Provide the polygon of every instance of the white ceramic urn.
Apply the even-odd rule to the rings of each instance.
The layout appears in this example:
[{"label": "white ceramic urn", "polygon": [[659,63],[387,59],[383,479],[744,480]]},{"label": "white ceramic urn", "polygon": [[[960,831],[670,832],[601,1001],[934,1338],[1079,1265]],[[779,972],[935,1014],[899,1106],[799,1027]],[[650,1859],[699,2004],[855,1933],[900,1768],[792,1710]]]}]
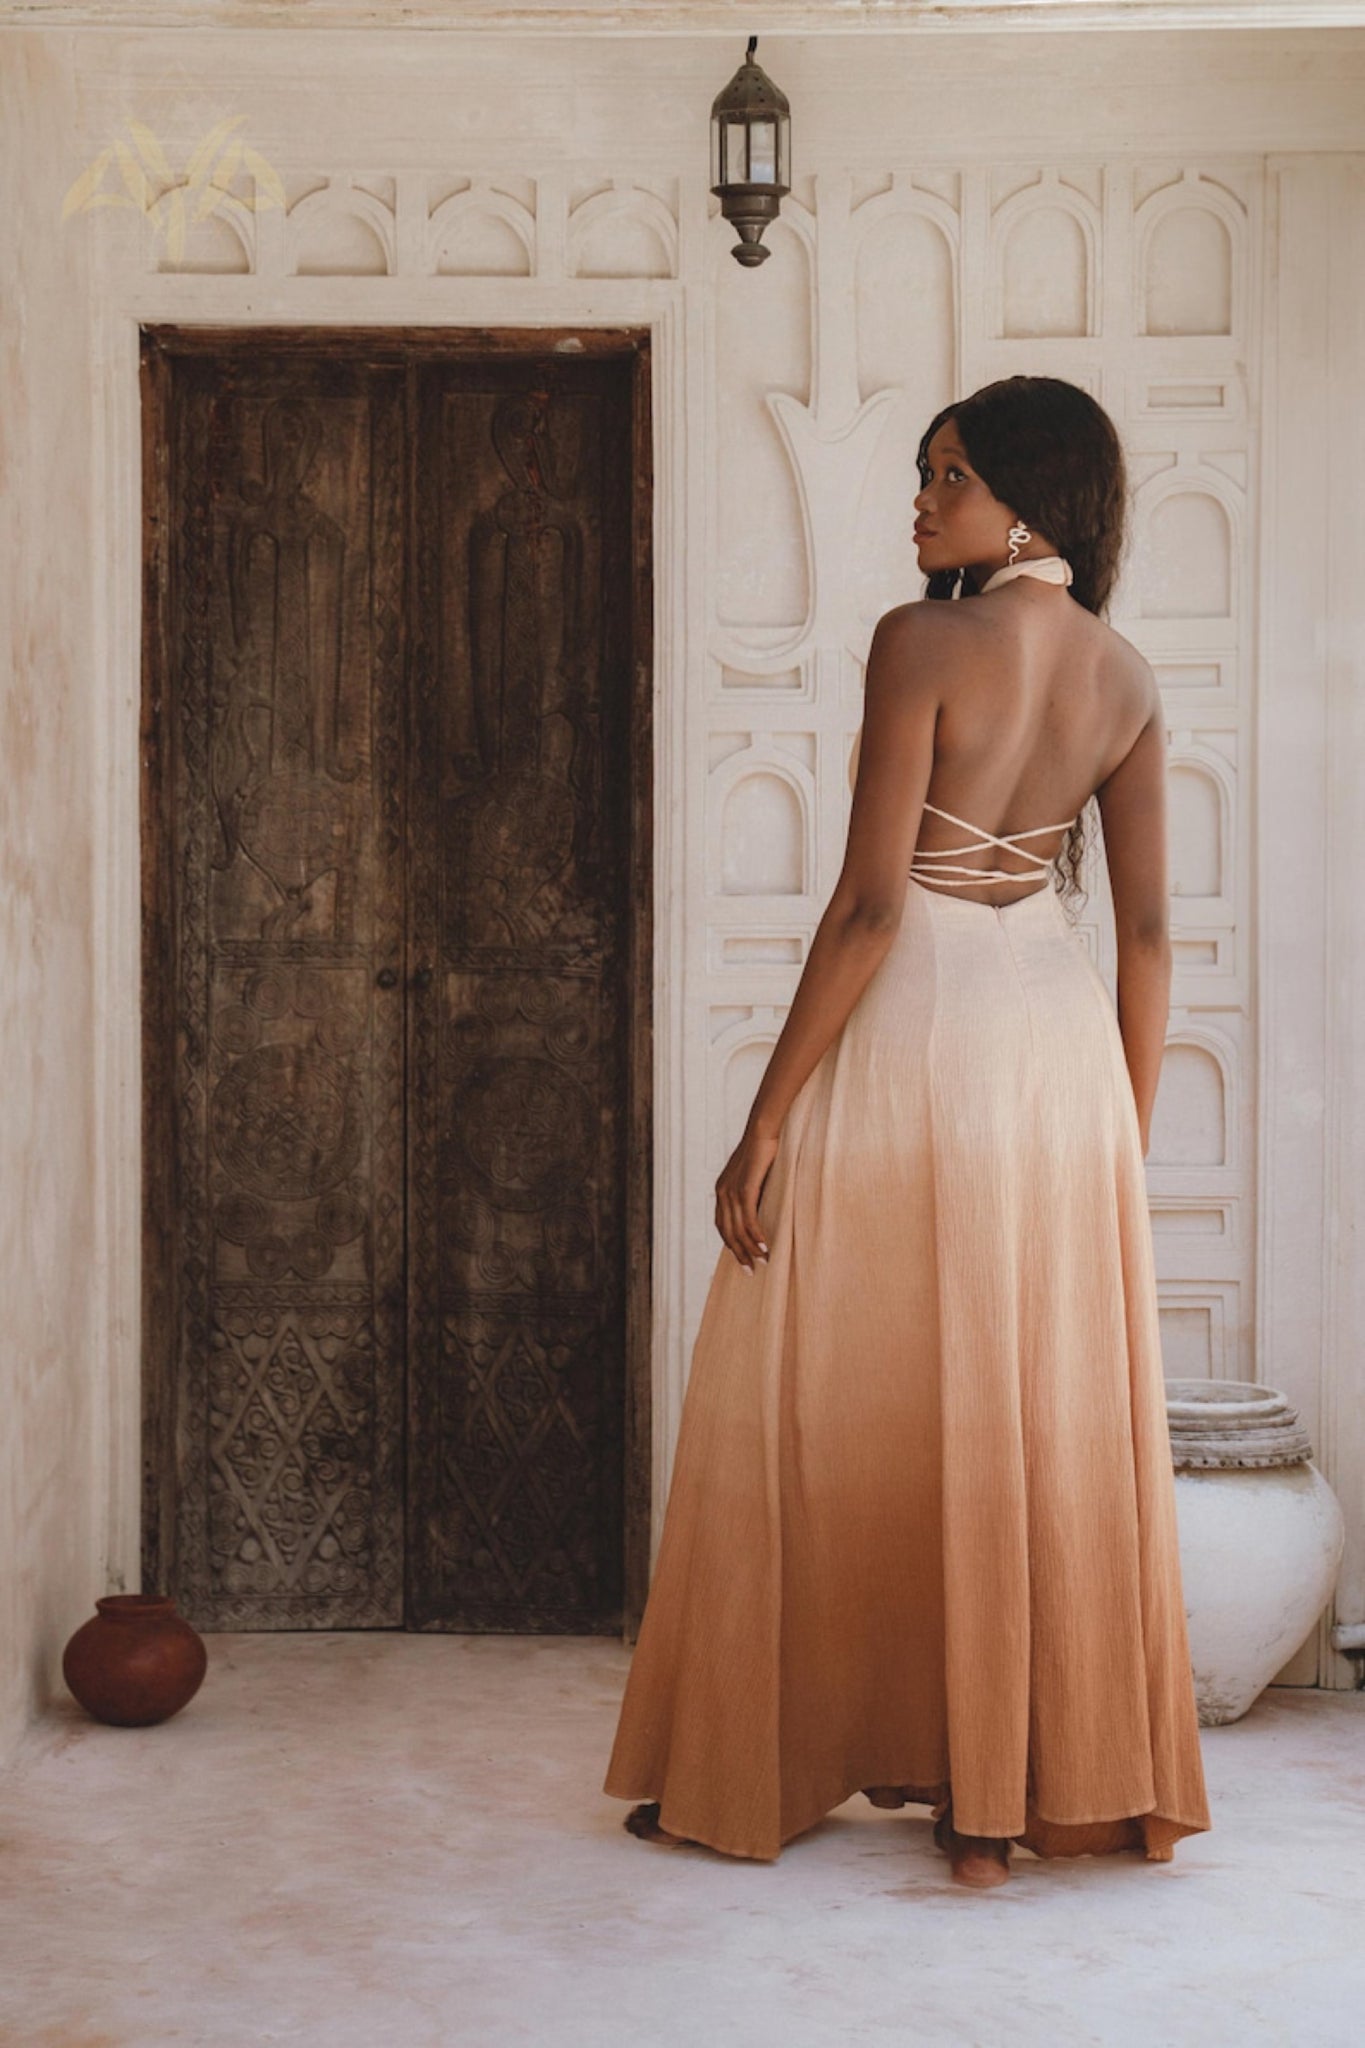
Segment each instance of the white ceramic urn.
[{"label": "white ceramic urn", "polygon": [[1332,1595],[1344,1545],[1344,1519],[1336,1496],[1312,1461],[1311,1446],[1295,1411],[1279,1392],[1256,1383],[1210,1379],[1167,1381],[1167,1411],[1173,1456],[1184,1597],[1199,1721],[1207,1726],[1238,1720],[1302,1642]]}]

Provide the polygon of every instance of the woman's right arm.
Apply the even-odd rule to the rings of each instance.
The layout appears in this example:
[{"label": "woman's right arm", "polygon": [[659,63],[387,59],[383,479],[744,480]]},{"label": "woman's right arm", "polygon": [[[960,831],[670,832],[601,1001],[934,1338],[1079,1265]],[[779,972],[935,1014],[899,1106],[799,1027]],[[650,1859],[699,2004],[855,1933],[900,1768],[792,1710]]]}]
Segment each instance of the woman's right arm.
[{"label": "woman's right arm", "polygon": [[1150,707],[1148,719],[1127,755],[1096,792],[1102,820],[1117,939],[1117,1013],[1135,1101],[1144,1157],[1147,1151],[1168,1021],[1172,961],[1169,931],[1166,818],[1166,727],[1159,689],[1149,667]]}]

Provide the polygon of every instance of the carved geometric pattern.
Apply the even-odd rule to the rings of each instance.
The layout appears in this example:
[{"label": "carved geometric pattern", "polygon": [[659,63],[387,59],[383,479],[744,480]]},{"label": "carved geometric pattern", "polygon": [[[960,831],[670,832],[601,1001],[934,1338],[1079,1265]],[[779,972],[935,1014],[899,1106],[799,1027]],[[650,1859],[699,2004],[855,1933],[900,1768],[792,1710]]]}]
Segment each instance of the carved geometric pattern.
[{"label": "carved geometric pattern", "polygon": [[212,1117],[216,1156],[238,1184],[274,1198],[318,1193],[339,1183],[355,1166],[361,1149],[361,1106],[347,1074],[309,1048],[273,1042],[246,1054],[226,1071],[214,1092]]},{"label": "carved geometric pattern", "polygon": [[459,1139],[467,1168],[495,1208],[543,1209],[551,1193],[565,1197],[577,1184],[582,1161],[592,1136],[593,1101],[579,1082],[543,1059],[503,1057],[480,1063],[464,1075],[459,1121]]},{"label": "carved geometric pattern", "polygon": [[444,1319],[443,1350],[447,1396],[443,1404],[442,1469],[450,1495],[462,1511],[446,1525],[460,1528],[464,1538],[446,1559],[447,1595],[468,1611],[496,1611],[499,1604],[527,1609],[565,1628],[597,1605],[601,1417],[594,1357],[595,1317],[562,1319],[558,1341],[547,1344],[517,1319],[473,1312]]},{"label": "carved geometric pattern", "polygon": [[211,1415],[210,1538],[226,1594],[268,1598],[285,1579],[300,1596],[342,1598],[365,1594],[374,1562],[372,1464],[373,1405],[370,1398],[372,1336],[359,1309],[336,1306],[328,1309],[238,1310],[223,1316],[210,1373]]}]

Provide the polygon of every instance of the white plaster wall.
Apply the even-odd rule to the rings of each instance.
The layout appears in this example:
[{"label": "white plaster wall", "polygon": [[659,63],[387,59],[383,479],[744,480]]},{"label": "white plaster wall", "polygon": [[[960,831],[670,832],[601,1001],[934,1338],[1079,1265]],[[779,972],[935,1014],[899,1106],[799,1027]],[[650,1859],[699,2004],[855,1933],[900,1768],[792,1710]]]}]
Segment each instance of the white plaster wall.
[{"label": "white plaster wall", "polygon": [[[11,1434],[0,1549],[18,1564],[2,1691],[11,1730],[52,1680],[60,1644],[107,1582],[136,1584],[138,1493],[138,321],[649,325],[655,336],[657,651],[655,1495],[662,1506],[692,1340],[716,1253],[710,1186],[744,1115],[841,858],[863,656],[877,610],[921,588],[908,542],[917,432],[945,400],[1016,368],[1073,377],[1113,411],[1132,453],[1136,529],[1114,617],[1158,667],[1172,731],[1175,1006],[1149,1172],[1170,1370],[1268,1378],[1300,1403],[1354,1520],[1349,1596],[1365,1604],[1365,1471],[1351,1198],[1365,1143],[1352,1092],[1365,1032],[1341,959],[1360,958],[1361,895],[1339,884],[1361,779],[1359,580],[1341,536],[1365,522],[1358,360],[1365,264],[1340,265],[1365,224],[1359,143],[1365,35],[1350,32],[767,39],[759,53],[794,101],[796,186],[761,272],[740,273],[704,188],[708,102],[740,55],[734,39],[647,35],[573,39],[275,30],[0,32],[15,204],[4,231],[24,242],[19,296],[7,302],[6,363],[29,334],[5,439],[31,453],[8,477],[18,731],[33,738],[10,781],[0,872],[14,959],[1,1012],[13,1071],[44,1062],[4,1140],[12,1161],[0,1297],[17,1303],[20,1430]],[[170,246],[171,200],[57,218],[68,183],[108,149],[104,193],[137,189],[136,118],[179,176],[217,119],[245,117],[233,132],[283,180],[287,210],[252,211],[252,165],[237,161],[229,206]],[[1103,966],[1113,960],[1100,870],[1087,933]],[[1350,1682],[1321,1642],[1286,1676]]]},{"label": "white plaster wall", "polygon": [[105,1588],[104,1538],[109,1442],[102,1415],[111,1362],[91,1345],[99,1290],[93,1055],[98,1026],[92,1005],[91,792],[101,719],[92,702],[90,559],[91,465],[87,248],[57,227],[73,129],[74,77],[65,38],[0,38],[0,268],[0,564],[0,1077],[0,1750],[45,1699],[66,1636]]}]

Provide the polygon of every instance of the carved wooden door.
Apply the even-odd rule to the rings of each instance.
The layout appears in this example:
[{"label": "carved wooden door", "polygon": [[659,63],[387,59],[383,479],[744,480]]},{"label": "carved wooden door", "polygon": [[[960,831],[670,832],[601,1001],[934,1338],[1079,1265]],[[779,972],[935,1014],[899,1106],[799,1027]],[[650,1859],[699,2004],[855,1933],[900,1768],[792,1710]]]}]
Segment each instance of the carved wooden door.
[{"label": "carved wooden door", "polygon": [[622,1623],[630,1233],[645,1217],[626,1152],[640,1132],[637,928],[639,765],[632,668],[640,608],[632,526],[639,425],[631,358],[442,355],[427,338],[340,342],[295,335],[266,346],[144,343],[149,420],[163,421],[165,455],[150,483],[146,922],[148,1471],[146,1584],[165,1583],[199,1626],[606,1631]]}]

